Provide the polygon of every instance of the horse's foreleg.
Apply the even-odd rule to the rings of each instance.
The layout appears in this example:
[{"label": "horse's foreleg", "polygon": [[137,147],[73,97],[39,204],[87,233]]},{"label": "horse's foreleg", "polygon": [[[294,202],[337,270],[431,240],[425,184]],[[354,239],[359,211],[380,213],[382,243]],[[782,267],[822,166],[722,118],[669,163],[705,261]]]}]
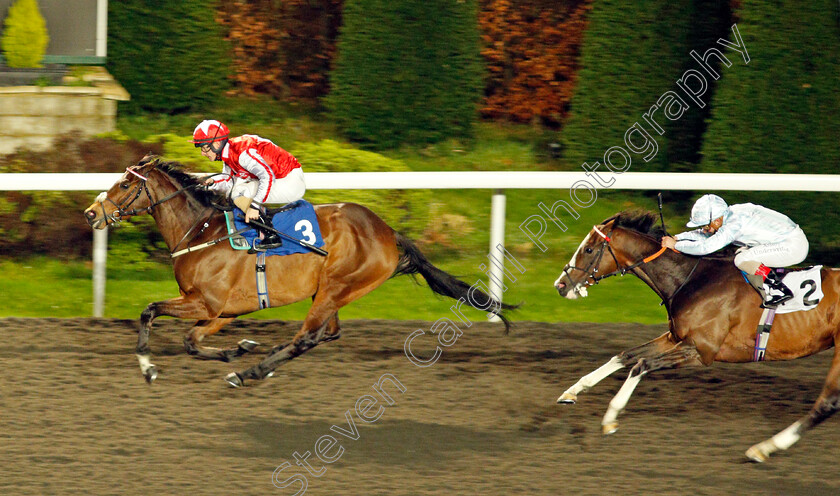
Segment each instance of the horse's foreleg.
[{"label": "horse's foreleg", "polygon": [[680,342],[666,352],[654,357],[646,358],[640,358],[636,364],[631,370],[625,382],[610,403],[602,421],[602,427],[604,435],[615,433],[618,428],[618,416],[625,408],[633,392],[643,376],[651,371],[688,365],[701,365],[699,354],[694,346],[685,342]]},{"label": "horse's foreleg", "polygon": [[594,371],[582,377],[579,381],[569,388],[557,399],[557,403],[574,404],[577,400],[577,395],[587,391],[592,387],[616,371],[626,366],[621,361],[619,356],[614,356],[606,363]]},{"label": "horse's foreleg", "polygon": [[219,360],[227,362],[254,350],[260,344],[254,341],[246,339],[240,340],[237,347],[224,349],[202,346],[200,344],[203,339],[218,332],[221,328],[231,322],[235,318],[217,318],[219,319],[202,320],[198,321],[185,337],[184,342],[185,348],[188,354],[197,358]]},{"label": "horse's foreleg", "polygon": [[149,342],[150,331],[154,319],[160,316],[169,316],[181,318],[209,318],[208,312],[204,304],[197,299],[182,296],[174,299],[151,303],[142,311],[138,333],[138,342],[136,348],[136,355],[142,372],[146,381],[150,384],[156,379],[158,372],[157,368],[151,361]]},{"label": "horse's foreleg", "polygon": [[766,440],[751,447],[745,453],[750,460],[757,462],[767,461],[770,455],[778,451],[787,449],[800,440],[805,433],[831,416],[840,408],[840,349],[836,343],[834,357],[823,390],[808,414],[771,438]]},{"label": "horse's foreleg", "polygon": [[579,381],[569,388],[557,399],[557,403],[574,404],[577,400],[577,395],[586,391],[613,373],[630,364],[635,363],[641,358],[661,354],[674,346],[675,342],[669,331],[655,339],[644,344],[615,356],[599,368],[583,377]]}]

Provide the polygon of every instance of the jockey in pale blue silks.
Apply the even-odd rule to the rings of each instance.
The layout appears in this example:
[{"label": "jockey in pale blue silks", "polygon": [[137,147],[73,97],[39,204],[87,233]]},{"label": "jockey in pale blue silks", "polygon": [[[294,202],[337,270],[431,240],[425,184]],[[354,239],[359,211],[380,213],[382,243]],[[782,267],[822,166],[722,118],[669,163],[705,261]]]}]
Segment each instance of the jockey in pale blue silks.
[{"label": "jockey in pale blue silks", "polygon": [[[740,247],[733,262],[745,275],[750,284],[757,289],[764,299],[764,306],[776,306],[792,298],[793,292],[782,283],[782,276],[769,267],[787,267],[802,262],[808,254],[809,244],[803,230],[787,216],[762,206],[749,203],[728,206],[720,196],[708,194],[698,199],[692,208],[690,221],[686,227],[701,228],[662,238],[662,246],[687,254],[700,256],[709,254],[732,244]],[[771,289],[770,295],[766,294],[763,286],[766,281]]]}]

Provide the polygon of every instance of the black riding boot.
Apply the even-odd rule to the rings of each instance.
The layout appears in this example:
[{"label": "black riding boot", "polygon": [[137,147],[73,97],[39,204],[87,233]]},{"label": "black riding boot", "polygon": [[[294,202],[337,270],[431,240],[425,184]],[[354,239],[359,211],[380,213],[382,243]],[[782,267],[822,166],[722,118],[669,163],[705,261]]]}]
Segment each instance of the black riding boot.
[{"label": "black riding boot", "polygon": [[766,306],[771,307],[777,306],[793,298],[793,291],[782,282],[782,275],[773,270],[771,270],[766,279],[767,284],[770,286],[771,292],[770,298],[765,303]]},{"label": "black riding boot", "polygon": [[[282,246],[282,238],[275,233],[259,227],[256,229],[263,234],[263,239],[255,247],[260,251],[265,251]],[[271,220],[266,218],[265,214],[261,213],[259,218],[259,222],[268,226],[272,226]]]}]

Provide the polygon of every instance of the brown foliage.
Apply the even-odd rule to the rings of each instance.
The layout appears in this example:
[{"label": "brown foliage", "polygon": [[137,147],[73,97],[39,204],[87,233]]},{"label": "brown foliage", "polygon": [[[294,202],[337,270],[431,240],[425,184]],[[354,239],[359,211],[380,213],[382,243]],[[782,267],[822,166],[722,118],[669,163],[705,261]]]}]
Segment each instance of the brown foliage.
[{"label": "brown foliage", "polygon": [[580,49],[592,0],[481,0],[480,23],[484,44],[483,54],[488,67],[488,80],[485,92],[486,96],[481,112],[486,118],[511,120],[517,122],[531,122],[538,119],[544,124],[556,126],[565,118],[574,89],[579,62]]},{"label": "brown foliage", "polygon": [[[96,193],[81,191],[36,191],[18,192],[0,192],[0,255],[26,255],[32,253],[40,253],[58,257],[89,256],[91,249],[92,232],[81,214],[94,200]],[[98,138],[88,139],[76,134],[62,136],[52,149],[42,152],[21,151],[11,155],[0,157],[0,171],[36,173],[59,172],[68,173],[85,172],[89,173],[120,172],[130,165],[134,164],[148,152],[162,154],[162,145],[133,142],[119,142],[109,139]]]},{"label": "brown foliage", "polygon": [[315,99],[327,93],[330,64],[335,52],[335,43],[340,25],[343,0],[224,0],[220,3],[217,21],[227,28],[227,37],[233,48],[235,89],[230,92],[241,95],[267,94],[278,98],[301,99]]}]

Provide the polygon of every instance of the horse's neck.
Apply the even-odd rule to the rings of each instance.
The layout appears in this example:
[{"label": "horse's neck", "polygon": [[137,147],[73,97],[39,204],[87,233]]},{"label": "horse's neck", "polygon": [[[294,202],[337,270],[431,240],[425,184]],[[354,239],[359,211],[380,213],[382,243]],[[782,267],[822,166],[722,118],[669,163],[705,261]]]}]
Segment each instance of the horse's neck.
[{"label": "horse's neck", "polygon": [[[151,213],[163,238],[170,250],[174,249],[191,227],[195,226],[198,216],[203,215],[195,206],[186,193],[182,193],[154,207]],[[149,177],[149,181],[154,181],[154,184],[149,184],[150,190],[154,190],[153,199],[157,201],[176,192],[181,188],[174,179],[161,172]]]},{"label": "horse's neck", "polygon": [[[634,269],[634,273],[661,297],[666,303],[680,290],[690,277],[695,277],[698,266],[697,259],[667,250],[649,262],[641,264]],[[660,243],[654,239],[637,233],[627,231],[626,235],[621,237],[624,241],[622,248],[628,265],[637,263],[654,254],[661,249]]]}]

